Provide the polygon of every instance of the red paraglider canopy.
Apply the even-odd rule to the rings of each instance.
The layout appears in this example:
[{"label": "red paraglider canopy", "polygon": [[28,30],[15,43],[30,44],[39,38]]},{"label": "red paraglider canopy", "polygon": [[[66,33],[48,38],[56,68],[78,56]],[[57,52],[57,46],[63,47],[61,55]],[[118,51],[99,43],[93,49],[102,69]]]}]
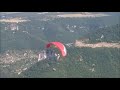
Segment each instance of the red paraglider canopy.
[{"label": "red paraglider canopy", "polygon": [[60,51],[62,56],[65,57],[67,54],[66,48],[62,43],[58,42],[51,42],[47,44],[46,47],[47,48],[48,48],[52,45],[55,45]]}]

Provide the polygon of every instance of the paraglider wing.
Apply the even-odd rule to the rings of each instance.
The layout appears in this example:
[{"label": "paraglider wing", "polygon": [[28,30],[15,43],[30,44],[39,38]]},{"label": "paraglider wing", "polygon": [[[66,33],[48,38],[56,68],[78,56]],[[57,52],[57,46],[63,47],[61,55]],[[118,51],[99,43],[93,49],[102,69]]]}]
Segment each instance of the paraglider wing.
[{"label": "paraglider wing", "polygon": [[60,51],[62,56],[65,57],[67,54],[66,48],[62,43],[58,42],[51,42],[47,44],[46,47],[47,48],[48,48],[52,45],[55,45]]}]

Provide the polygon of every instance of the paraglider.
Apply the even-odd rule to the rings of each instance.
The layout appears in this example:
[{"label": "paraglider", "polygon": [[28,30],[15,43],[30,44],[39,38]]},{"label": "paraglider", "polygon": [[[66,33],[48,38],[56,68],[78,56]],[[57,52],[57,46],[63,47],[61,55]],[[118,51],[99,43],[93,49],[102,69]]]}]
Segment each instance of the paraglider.
[{"label": "paraglider", "polygon": [[62,43],[58,42],[51,42],[47,44],[46,47],[47,48],[49,48],[53,45],[60,50],[62,56],[65,57],[67,55],[67,51],[66,48]]},{"label": "paraglider", "polygon": [[42,60],[41,55],[43,55],[42,56],[45,60],[46,58],[50,60],[52,59],[53,60],[57,60],[55,59],[59,60],[61,57],[65,57],[67,55],[67,51],[65,46],[63,46],[65,45],[60,42],[50,42],[46,44],[46,50],[44,51],[44,57],[42,52],[42,54],[41,54],[39,54],[39,59],[37,60]]}]

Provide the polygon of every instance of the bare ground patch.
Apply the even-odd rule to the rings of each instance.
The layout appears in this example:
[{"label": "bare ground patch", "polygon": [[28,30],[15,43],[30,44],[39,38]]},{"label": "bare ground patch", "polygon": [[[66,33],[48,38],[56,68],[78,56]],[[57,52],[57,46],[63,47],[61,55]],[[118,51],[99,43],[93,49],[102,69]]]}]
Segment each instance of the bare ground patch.
[{"label": "bare ground patch", "polygon": [[10,19],[0,19],[0,22],[4,22],[13,23],[26,22],[30,20],[26,20],[19,18],[12,18]]}]

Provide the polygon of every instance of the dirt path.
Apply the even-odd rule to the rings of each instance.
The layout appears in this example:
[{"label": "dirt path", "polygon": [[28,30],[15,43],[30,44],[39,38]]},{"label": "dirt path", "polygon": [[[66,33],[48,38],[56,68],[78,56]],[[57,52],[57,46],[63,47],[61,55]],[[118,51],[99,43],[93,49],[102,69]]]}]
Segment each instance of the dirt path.
[{"label": "dirt path", "polygon": [[87,13],[87,12],[84,14],[79,13],[81,14],[67,14],[57,15],[58,17],[67,18],[67,17],[71,18],[75,17],[73,18],[77,17],[76,18],[78,17],[80,18],[87,17],[98,17],[109,16],[111,15],[101,13],[97,14]]},{"label": "dirt path", "polygon": [[120,44],[118,43],[111,43],[103,42],[92,44],[87,44],[82,41],[80,41],[76,40],[75,45],[77,47],[84,47],[97,48],[101,47],[112,48],[120,48]]}]

